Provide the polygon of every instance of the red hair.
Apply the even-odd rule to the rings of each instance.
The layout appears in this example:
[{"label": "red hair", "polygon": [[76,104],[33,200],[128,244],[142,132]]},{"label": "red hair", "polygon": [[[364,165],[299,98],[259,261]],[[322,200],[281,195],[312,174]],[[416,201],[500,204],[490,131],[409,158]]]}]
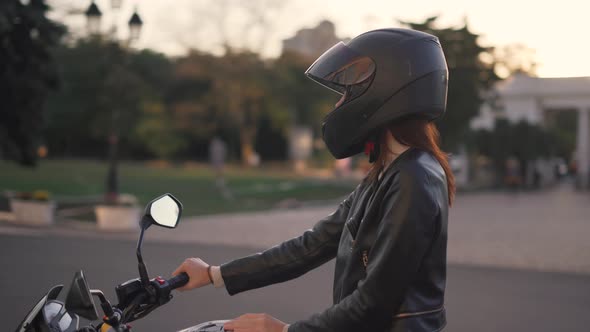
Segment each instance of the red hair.
[{"label": "red hair", "polygon": [[372,166],[367,176],[370,181],[376,181],[379,175],[385,168],[384,163],[388,157],[389,148],[387,144],[387,140],[384,130],[389,130],[393,137],[400,143],[404,145],[421,149],[429,152],[440,164],[445,172],[447,182],[449,206],[453,203],[456,189],[454,176],[450,167],[448,155],[440,149],[440,135],[434,123],[423,118],[417,117],[409,117],[392,123],[384,129],[380,138],[380,152],[379,156]]}]

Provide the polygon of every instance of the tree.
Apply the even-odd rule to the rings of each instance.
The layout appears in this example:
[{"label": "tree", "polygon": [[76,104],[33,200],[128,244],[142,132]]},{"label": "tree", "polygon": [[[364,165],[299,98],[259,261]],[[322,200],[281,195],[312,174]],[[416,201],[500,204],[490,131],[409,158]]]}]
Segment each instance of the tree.
[{"label": "tree", "polygon": [[[195,1],[191,2],[194,19],[190,21],[189,25],[182,27],[183,31],[191,30],[190,39],[179,40],[188,48],[202,50],[203,41],[210,43],[204,45],[209,49],[216,49],[216,54],[237,53],[251,53],[260,54],[264,53],[270,35],[276,31],[276,26],[281,24],[280,15],[287,1],[265,0],[251,0],[247,1],[237,0],[218,0],[214,1]],[[186,34],[179,33],[178,38]]]},{"label": "tree", "polygon": [[495,68],[497,73],[502,77],[507,77],[517,73],[525,73],[530,76],[536,76],[537,63],[534,56],[535,51],[523,44],[511,44],[501,47],[495,47],[493,53],[493,60],[496,64]]},{"label": "tree", "polygon": [[321,123],[321,119],[328,113],[333,110],[333,106],[339,97],[335,94],[331,94],[323,87],[313,82],[303,74],[305,71],[314,60],[298,54],[290,52],[284,52],[275,62],[273,67],[275,74],[273,89],[273,93],[278,99],[285,110],[288,110],[289,124],[306,125],[312,127],[319,131]]},{"label": "tree", "polygon": [[112,135],[116,135],[123,145],[133,139],[133,130],[142,114],[144,104],[161,100],[157,87],[150,86],[136,64],[132,66],[134,55],[117,43],[96,38],[78,40],[74,46],[63,46],[56,51],[56,58],[59,63],[60,76],[63,83],[60,90],[50,96],[48,104],[48,120],[46,131],[50,153],[58,155],[93,156],[91,157],[104,156],[106,152],[106,143]]},{"label": "tree", "polygon": [[46,15],[49,9],[44,0],[31,0],[27,2],[16,0],[4,0],[0,5],[0,99],[2,103],[0,110],[0,148],[8,158],[13,159],[23,165],[34,166],[37,160],[37,148],[42,139],[43,112],[47,95],[49,91],[56,88],[58,81],[55,64],[50,50],[59,44],[60,39],[65,32],[65,28],[61,25],[48,19]]},{"label": "tree", "polygon": [[464,143],[467,134],[469,130],[469,120],[477,115],[480,107],[484,101],[483,97],[499,78],[495,72],[495,62],[492,53],[494,48],[481,46],[478,41],[478,35],[470,31],[466,23],[462,28],[436,28],[437,17],[431,17],[420,23],[400,22],[411,28],[429,33],[438,37],[443,48],[449,69],[449,82],[447,106],[447,111],[441,121],[436,121],[441,134],[443,146],[447,149],[454,150]]},{"label": "tree", "polygon": [[234,128],[239,129],[240,143],[240,152],[243,163],[248,164],[250,159],[255,152],[254,144],[260,117],[264,112],[267,105],[265,98],[273,98],[270,94],[270,83],[268,69],[257,54],[246,52],[235,53],[229,52],[219,59],[219,63],[225,70],[219,70],[214,80],[213,93],[221,104],[221,109],[228,114]]},{"label": "tree", "polygon": [[517,158],[523,168],[520,172],[524,173],[526,165],[529,161],[533,161],[539,158],[553,156],[561,150],[564,144],[564,140],[557,135],[553,131],[545,129],[539,126],[530,124],[524,121],[516,123],[512,123],[505,119],[500,119],[495,122],[494,130],[479,130],[471,133],[468,141],[468,147],[473,153],[489,157],[493,162],[497,174],[503,175],[505,170],[505,163],[507,159],[512,157]]},{"label": "tree", "polygon": [[175,127],[171,117],[166,110],[164,105],[160,103],[151,103],[145,107],[144,113],[138,123],[135,129],[135,136],[150,153],[161,159],[167,159],[172,158],[175,154],[186,146],[187,142],[178,132]]},{"label": "tree", "polygon": [[[66,46],[60,49],[61,67],[65,85],[52,99],[50,116],[52,120],[47,128],[53,140],[60,138],[55,145],[59,148],[60,143],[67,142],[65,146],[72,150],[84,151],[91,147],[83,143],[90,141],[100,150],[108,149],[109,168],[106,183],[106,199],[116,200],[118,193],[118,165],[121,143],[127,143],[133,136],[134,130],[146,101],[153,101],[159,95],[150,93],[149,87],[145,80],[130,64],[133,54],[117,42],[100,36],[93,36],[89,38],[78,40],[73,47]],[[76,136],[83,139],[76,141]]]},{"label": "tree", "polygon": [[579,115],[577,110],[574,109],[570,110],[565,110],[553,112],[546,112],[545,116],[544,126],[554,137],[556,141],[552,143],[555,145],[554,155],[558,156],[567,160],[571,160],[576,150],[577,142],[577,127],[579,119]]},{"label": "tree", "polygon": [[[267,111],[272,102],[271,86],[274,82],[270,78],[270,70],[257,54],[249,52],[229,52],[223,56],[217,57],[193,51],[190,55],[178,61],[176,69],[176,76],[180,83],[194,83],[194,89],[181,89],[187,91],[186,96],[176,96],[172,106],[177,119],[181,119],[187,128],[202,138],[210,137],[226,128],[239,132],[240,152],[243,162],[247,161],[254,151],[254,143],[260,116]],[[196,86],[200,83],[204,86],[200,89]],[[205,87],[209,89],[202,95]]]},{"label": "tree", "polygon": [[[216,54],[222,54],[215,63],[222,66],[215,73],[217,77],[213,79],[215,83],[210,96],[215,99],[211,110],[225,122],[224,127],[231,126],[239,132],[240,154],[243,162],[246,163],[254,153],[254,143],[258,130],[258,125],[263,118],[271,121],[272,125],[283,125],[289,111],[285,105],[282,109],[272,94],[275,90],[271,88],[276,82],[272,81],[268,68],[261,57],[266,48],[269,35],[275,31],[274,27],[280,23],[279,16],[287,1],[263,0],[242,1],[238,0],[220,0],[213,3],[208,2],[194,3],[194,14],[201,19],[193,20],[198,25],[196,29],[192,26],[187,28],[207,35],[196,39],[192,34],[190,40],[180,41],[189,48],[201,48],[203,39],[213,44],[208,46],[217,50]],[[200,41],[197,46],[194,41]]]}]

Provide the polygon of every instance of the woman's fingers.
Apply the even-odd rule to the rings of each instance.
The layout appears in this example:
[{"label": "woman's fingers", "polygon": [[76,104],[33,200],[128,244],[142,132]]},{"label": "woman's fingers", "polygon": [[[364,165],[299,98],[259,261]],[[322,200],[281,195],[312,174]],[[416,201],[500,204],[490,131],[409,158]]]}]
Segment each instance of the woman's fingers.
[{"label": "woman's fingers", "polygon": [[[186,269],[184,261],[177,269],[172,272],[172,276],[176,276],[184,272],[186,273]],[[183,286],[176,289],[178,291],[185,291],[190,289],[188,287],[190,283],[190,276],[187,272],[187,275],[189,275],[189,282]]]},{"label": "woman's fingers", "polygon": [[176,276],[183,272],[185,272],[184,263],[183,263],[178,267],[177,268],[173,273],[172,271],[172,276]]},{"label": "woman's fingers", "polygon": [[225,330],[226,329],[232,329],[241,328],[239,329],[254,327],[255,324],[257,319],[257,314],[245,314],[233,320],[232,320],[224,325]]},{"label": "woman's fingers", "polygon": [[178,289],[179,291],[183,291],[201,287],[206,285],[210,283],[208,274],[207,269],[209,265],[199,258],[188,258],[171,274],[175,276],[185,271],[189,277],[189,282],[184,286]]},{"label": "woman's fingers", "polygon": [[246,314],[239,317],[224,324],[224,329],[227,330],[237,332],[282,332],[283,328],[286,324],[278,320],[267,314]]}]

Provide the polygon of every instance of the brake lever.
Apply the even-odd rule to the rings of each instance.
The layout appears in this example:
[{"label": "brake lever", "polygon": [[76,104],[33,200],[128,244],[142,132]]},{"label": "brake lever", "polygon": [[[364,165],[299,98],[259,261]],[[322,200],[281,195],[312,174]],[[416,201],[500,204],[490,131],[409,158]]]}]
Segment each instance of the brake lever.
[{"label": "brake lever", "polygon": [[147,295],[145,293],[141,293],[132,300],[131,302],[123,311],[121,323],[125,324],[134,320],[136,320],[137,309],[141,307],[142,303],[143,302],[147,299]]},{"label": "brake lever", "polygon": [[159,307],[159,303],[142,303],[147,300],[148,296],[144,293],[135,298],[132,302],[123,312],[123,316],[122,325],[136,320],[144,317]]},{"label": "brake lever", "polygon": [[[130,301],[123,301],[125,308],[122,315],[123,317],[121,321],[124,324],[144,317],[159,307],[167,303],[172,297],[171,292],[176,284],[173,279],[171,283],[161,277],[156,277],[150,281],[150,284],[146,287],[135,291],[137,295]],[[120,300],[125,300],[130,293],[124,293],[121,287],[120,293],[126,296],[120,296]],[[127,284],[136,287],[137,281],[134,280],[132,283],[128,282]],[[120,310],[123,308],[117,308]]]},{"label": "brake lever", "polygon": [[146,305],[147,307],[136,313],[132,315],[132,319],[128,321],[130,322],[144,317],[151,313],[152,311],[158,308],[158,305],[156,304],[149,304],[151,305]]}]

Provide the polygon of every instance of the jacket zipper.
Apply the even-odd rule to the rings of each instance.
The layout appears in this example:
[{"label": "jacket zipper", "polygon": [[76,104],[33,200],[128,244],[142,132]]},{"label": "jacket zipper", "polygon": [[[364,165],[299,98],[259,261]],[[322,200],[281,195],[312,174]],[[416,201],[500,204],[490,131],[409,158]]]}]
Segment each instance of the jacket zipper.
[{"label": "jacket zipper", "polygon": [[357,230],[352,223],[353,219],[351,218],[346,222],[346,226],[352,238],[351,244],[350,247],[350,251],[352,251],[353,250],[356,243],[356,236]]},{"label": "jacket zipper", "polygon": [[[356,244],[356,238],[358,230],[358,228],[357,224],[353,224],[353,219],[351,218],[346,224],[346,226],[352,238],[350,249],[351,252],[354,248]],[[366,269],[368,265],[368,250],[363,250],[362,253],[362,261],[363,265]]]},{"label": "jacket zipper", "polygon": [[358,228],[356,224],[353,224],[353,219],[351,218],[346,222],[346,226],[354,241],[356,238],[358,230]]}]

